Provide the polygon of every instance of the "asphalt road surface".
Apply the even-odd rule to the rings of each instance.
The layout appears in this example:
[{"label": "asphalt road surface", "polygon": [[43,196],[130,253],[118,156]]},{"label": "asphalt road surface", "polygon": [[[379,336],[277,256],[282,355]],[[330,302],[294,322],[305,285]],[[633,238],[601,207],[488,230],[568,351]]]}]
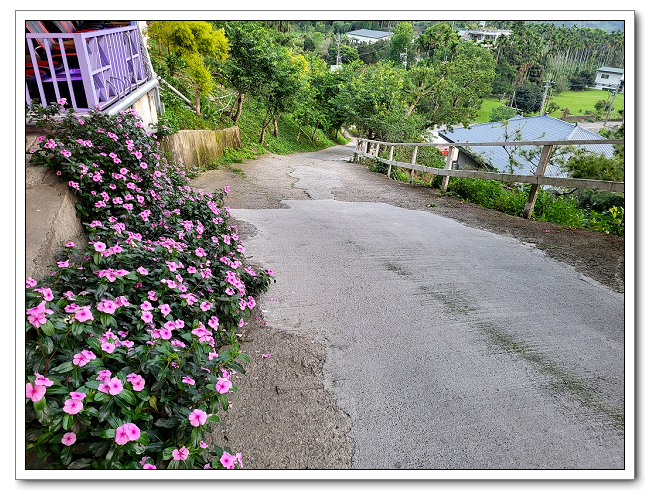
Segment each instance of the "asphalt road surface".
[{"label": "asphalt road surface", "polygon": [[251,262],[274,270],[277,281],[260,302],[267,327],[323,347],[322,385],[335,407],[349,418],[345,467],[360,470],[392,469],[479,470],[615,470],[624,468],[624,296],[517,239],[470,227],[424,210],[410,210],[385,203],[339,201],[333,194],[368,179],[355,174],[359,167],[345,161],[353,149],[342,146],[315,153],[276,157],[247,174],[251,183],[263,178],[286,187],[276,208],[233,208],[233,217],[254,228],[244,245]]}]

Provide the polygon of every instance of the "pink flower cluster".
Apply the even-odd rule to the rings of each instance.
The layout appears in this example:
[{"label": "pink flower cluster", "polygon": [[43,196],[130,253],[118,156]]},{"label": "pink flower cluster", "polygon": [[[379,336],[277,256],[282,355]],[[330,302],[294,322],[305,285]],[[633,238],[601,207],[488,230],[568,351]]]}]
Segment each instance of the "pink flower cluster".
[{"label": "pink flower cluster", "polygon": [[40,401],[46,393],[46,388],[52,385],[54,381],[52,381],[38,373],[35,374],[36,378],[33,383],[26,383],[26,398],[36,402]]},{"label": "pink flower cluster", "polygon": [[123,445],[130,441],[135,441],[140,438],[141,432],[137,425],[130,423],[126,423],[116,429],[115,434],[115,442],[119,445]]},{"label": "pink flower cluster", "polygon": [[46,308],[46,301],[42,301],[41,303],[34,307],[27,310],[26,312],[28,321],[34,328],[38,328],[43,325],[47,322],[46,314],[51,314],[54,312],[50,309]]}]

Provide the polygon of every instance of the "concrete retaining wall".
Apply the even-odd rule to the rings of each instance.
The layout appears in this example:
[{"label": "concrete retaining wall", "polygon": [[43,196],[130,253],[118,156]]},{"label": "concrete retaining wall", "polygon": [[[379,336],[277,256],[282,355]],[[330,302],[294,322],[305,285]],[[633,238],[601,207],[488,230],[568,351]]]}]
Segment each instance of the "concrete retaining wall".
[{"label": "concrete retaining wall", "polygon": [[224,148],[240,148],[242,145],[240,131],[239,127],[235,126],[220,130],[183,130],[163,139],[163,147],[171,156],[174,162],[181,162],[186,166],[197,166],[201,167],[209,165],[222,157]]}]

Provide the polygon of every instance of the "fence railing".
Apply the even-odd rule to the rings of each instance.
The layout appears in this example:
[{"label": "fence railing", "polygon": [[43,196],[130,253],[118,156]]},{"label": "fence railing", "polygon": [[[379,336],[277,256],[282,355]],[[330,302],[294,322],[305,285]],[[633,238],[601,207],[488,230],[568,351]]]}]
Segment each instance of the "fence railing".
[{"label": "fence railing", "polygon": [[[33,70],[26,77],[26,102],[28,106],[37,98],[44,107],[65,97],[68,104],[77,112],[84,112],[96,107],[103,110],[140,89],[154,79],[144,62],[139,32],[137,26],[129,26],[79,33],[26,33],[27,49]],[[41,50],[40,57],[36,51]]]},{"label": "fence railing", "polygon": [[[440,192],[447,192],[449,177],[461,177],[531,184],[531,190],[524,211],[524,218],[531,218],[540,186],[552,186],[599,190],[613,192],[624,192],[624,182],[544,176],[553,146],[574,145],[605,144],[624,144],[624,139],[555,140],[484,142],[447,143],[443,144],[429,143],[396,143],[357,138],[353,159],[356,163],[359,157],[372,159],[388,165],[388,178],[393,167],[410,169],[409,183],[413,181],[414,171],[443,176]],[[452,169],[455,148],[460,148],[470,146],[493,146],[497,147],[512,146],[542,146],[539,160],[535,173],[531,175],[511,174],[479,170],[456,170]],[[418,149],[425,147],[448,148],[445,168],[441,169],[417,164]],[[393,160],[395,148],[401,146],[414,147],[410,163]],[[379,150],[381,146],[389,149],[388,160],[379,156]]]}]

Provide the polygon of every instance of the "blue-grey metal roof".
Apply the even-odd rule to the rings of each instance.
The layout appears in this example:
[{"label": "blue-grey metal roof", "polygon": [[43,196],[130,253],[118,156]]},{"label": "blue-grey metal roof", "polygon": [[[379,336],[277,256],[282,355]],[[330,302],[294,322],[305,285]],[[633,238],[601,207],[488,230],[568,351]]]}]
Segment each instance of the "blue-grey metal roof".
[{"label": "blue-grey metal roof", "polygon": [[[530,117],[518,116],[510,119],[505,126],[502,122],[495,122],[473,125],[467,128],[461,127],[454,127],[453,131],[446,130],[439,133],[441,137],[453,143],[460,142],[496,142],[513,141],[603,139],[603,137],[579,126],[568,123],[556,118],[543,115]],[[512,173],[524,175],[534,173],[538,157],[531,162],[516,151],[520,150],[537,150],[540,146],[520,146],[517,150],[513,147],[507,147],[509,151],[500,146],[492,147],[472,146],[463,149],[471,156],[484,162],[500,172],[510,173],[509,152],[517,164],[512,167]],[[602,154],[609,158],[613,157],[614,151],[612,144],[576,146],[598,154]],[[560,158],[568,158],[567,154],[550,163],[547,167],[546,175],[561,177],[568,177],[558,166]]]},{"label": "blue-grey metal roof", "polygon": [[393,34],[392,32],[380,31],[376,30],[361,29],[357,30],[351,31],[346,34],[353,35],[379,39]]},{"label": "blue-grey metal roof", "polygon": [[621,68],[605,67],[601,67],[597,69],[597,71],[604,72],[614,73],[623,74],[624,72],[625,71]]}]

